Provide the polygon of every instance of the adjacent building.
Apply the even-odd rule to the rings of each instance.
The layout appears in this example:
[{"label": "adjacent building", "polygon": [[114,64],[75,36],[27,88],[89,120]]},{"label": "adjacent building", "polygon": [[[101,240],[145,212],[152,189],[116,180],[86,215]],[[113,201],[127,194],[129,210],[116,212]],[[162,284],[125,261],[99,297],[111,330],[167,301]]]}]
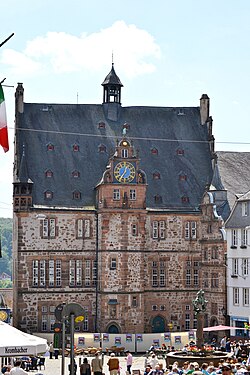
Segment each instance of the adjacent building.
[{"label": "adjacent building", "polygon": [[226,276],[225,258],[226,246],[222,217],[217,213],[216,202],[220,201],[221,213],[227,205],[224,189],[220,186],[212,127],[212,118],[209,112],[210,99],[203,93],[198,107],[156,107],[144,106],[124,107],[121,103],[121,91],[123,86],[112,65],[111,70],[103,82],[103,104],[68,104],[24,103],[24,86],[19,82],[16,91],[16,119],[13,204],[14,210],[13,258],[14,268],[14,302],[13,317],[15,326],[33,332],[52,332],[55,321],[54,309],[61,303],[77,302],[85,309],[85,319],[79,329],[87,332],[138,333],[191,330],[197,326],[191,302],[200,288],[204,289],[208,303],[205,325],[225,324],[226,290]]},{"label": "adjacent building", "polygon": [[227,242],[227,283],[228,313],[230,321],[230,326],[234,326],[242,329],[234,330],[237,336],[243,336],[247,333],[243,330],[245,324],[249,325],[250,287],[249,267],[250,263],[250,245],[249,241],[250,231],[250,190],[246,193],[238,196],[230,215],[226,222]]}]

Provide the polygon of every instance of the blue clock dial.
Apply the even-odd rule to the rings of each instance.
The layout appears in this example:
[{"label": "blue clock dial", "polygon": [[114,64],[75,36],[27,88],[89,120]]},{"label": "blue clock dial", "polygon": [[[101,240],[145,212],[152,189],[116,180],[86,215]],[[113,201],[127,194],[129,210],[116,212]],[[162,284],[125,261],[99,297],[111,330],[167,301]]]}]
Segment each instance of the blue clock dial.
[{"label": "blue clock dial", "polygon": [[114,173],[114,175],[117,181],[121,183],[127,183],[133,181],[135,177],[135,167],[129,162],[124,161],[119,163],[115,166]]}]

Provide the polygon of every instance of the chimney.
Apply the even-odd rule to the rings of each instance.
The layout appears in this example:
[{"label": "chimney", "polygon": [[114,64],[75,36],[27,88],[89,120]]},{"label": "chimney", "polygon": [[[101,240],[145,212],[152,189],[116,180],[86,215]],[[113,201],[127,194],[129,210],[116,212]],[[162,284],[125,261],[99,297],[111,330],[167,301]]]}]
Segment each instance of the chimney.
[{"label": "chimney", "polygon": [[201,98],[200,99],[200,108],[201,124],[204,125],[207,121],[209,117],[209,112],[210,100],[207,94],[202,94]]},{"label": "chimney", "polygon": [[15,110],[16,114],[19,113],[23,113],[23,100],[24,92],[23,85],[22,83],[18,83],[18,85],[16,89],[15,96],[15,102],[16,106]]}]

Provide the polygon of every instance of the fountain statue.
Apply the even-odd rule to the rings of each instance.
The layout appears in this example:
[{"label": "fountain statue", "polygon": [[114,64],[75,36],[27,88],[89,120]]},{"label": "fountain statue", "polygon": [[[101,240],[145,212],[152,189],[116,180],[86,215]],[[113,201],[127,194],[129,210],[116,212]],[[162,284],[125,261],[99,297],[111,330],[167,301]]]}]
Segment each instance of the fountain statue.
[{"label": "fountain statue", "polygon": [[196,316],[197,320],[197,321],[196,344],[198,349],[202,349],[203,345],[203,339],[204,319],[204,314],[206,311],[207,301],[204,296],[204,292],[201,288],[197,293],[196,298],[192,301],[193,305],[194,312]]}]

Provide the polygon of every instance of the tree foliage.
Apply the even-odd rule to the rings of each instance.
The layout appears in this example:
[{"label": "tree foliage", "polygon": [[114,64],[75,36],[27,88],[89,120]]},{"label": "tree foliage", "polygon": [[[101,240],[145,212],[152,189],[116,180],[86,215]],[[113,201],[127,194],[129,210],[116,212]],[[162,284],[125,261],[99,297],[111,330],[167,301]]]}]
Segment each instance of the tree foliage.
[{"label": "tree foliage", "polygon": [[[1,246],[1,250],[2,258],[0,258],[0,275],[4,272],[11,276],[12,276],[12,219],[8,218],[0,218],[0,226]],[[0,284],[0,288],[7,285],[9,286],[11,283],[7,280],[1,283]]]}]

